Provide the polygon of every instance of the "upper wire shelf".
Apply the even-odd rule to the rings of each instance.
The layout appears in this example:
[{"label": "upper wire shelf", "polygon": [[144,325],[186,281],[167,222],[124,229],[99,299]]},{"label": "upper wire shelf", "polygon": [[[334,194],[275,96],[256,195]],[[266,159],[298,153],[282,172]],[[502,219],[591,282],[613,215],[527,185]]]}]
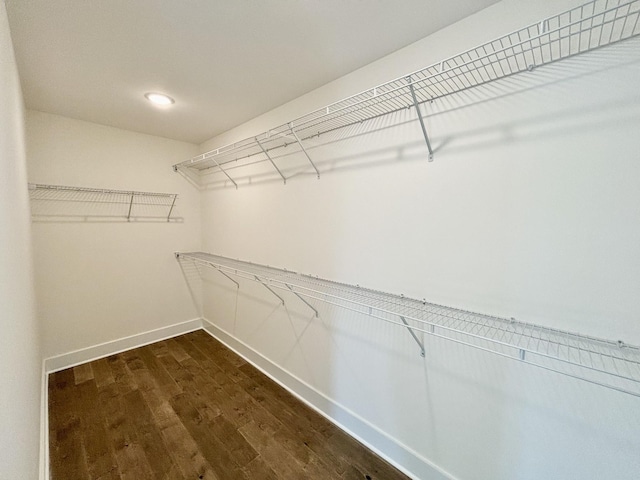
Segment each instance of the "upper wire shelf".
[{"label": "upper wire shelf", "polygon": [[37,218],[53,217],[58,218],[91,218],[129,221],[136,220],[159,220],[169,222],[177,218],[172,218],[178,195],[170,193],[161,193],[103,189],[41,184],[29,184],[29,193],[31,201],[32,217]]},{"label": "upper wire shelf", "polygon": [[433,151],[423,119],[425,103],[506,77],[628,39],[640,34],[640,0],[594,0],[546,19],[432,65],[334,103],[252,137],[209,151],[177,164],[172,167],[200,185],[204,175],[220,171],[237,189],[238,184],[226,167],[230,162],[245,161],[239,167],[269,162],[278,176],[286,183],[283,167],[274,161],[286,154],[281,150],[290,145],[304,155],[319,178],[320,172],[309,154],[307,142],[313,138],[403,110],[414,108],[432,160]]},{"label": "upper wire shelf", "polygon": [[425,355],[424,336],[432,336],[448,340],[612,389],[640,397],[640,348],[617,341],[611,341],[519,321],[467,311],[348,284],[336,282],[290,271],[201,252],[176,253],[177,259],[213,268],[240,288],[239,279],[246,279],[260,283],[284,304],[284,295],[275,291],[289,292],[302,301],[318,316],[315,301],[320,301],[362,314],[407,329],[419,347],[421,356]]}]

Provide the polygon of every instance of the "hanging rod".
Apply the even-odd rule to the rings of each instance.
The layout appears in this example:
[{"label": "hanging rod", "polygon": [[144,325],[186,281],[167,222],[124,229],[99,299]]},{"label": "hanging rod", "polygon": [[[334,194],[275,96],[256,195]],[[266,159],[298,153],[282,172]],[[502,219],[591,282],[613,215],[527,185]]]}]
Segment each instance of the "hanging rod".
[{"label": "hanging rod", "polygon": [[388,293],[319,278],[290,271],[201,252],[176,253],[178,259],[212,267],[238,279],[257,281],[274,289],[292,292],[307,300],[306,304],[318,312],[311,304],[314,300],[333,305],[408,329],[423,354],[425,348],[417,333],[447,340],[621,392],[640,397],[640,348],[620,341],[611,341],[510,319],[477,313]]},{"label": "hanging rod", "polygon": [[[145,218],[166,218],[167,222],[171,220],[178,196],[177,194],[123,190],[106,189],[30,183],[28,186],[30,199],[32,203],[32,216],[41,216],[120,217],[128,221],[139,216],[136,210],[140,208],[148,210],[154,209],[151,216],[146,214]],[[93,211],[89,208],[91,204],[106,206],[112,205],[117,210],[105,212],[101,211]],[[76,205],[71,211],[61,206],[67,204]]]},{"label": "hanging rod", "polygon": [[[306,156],[318,176],[320,171],[309,155],[310,139],[410,108],[415,108],[431,161],[433,152],[420,106],[428,102],[494,81],[524,72],[640,35],[640,0],[593,0],[582,5],[550,17],[449,58],[334,103],[251,137],[209,151],[173,166],[174,171],[192,171],[199,177],[219,170],[231,179],[223,166],[255,157],[256,161],[244,165],[236,163],[235,168],[253,165],[257,162],[271,162],[291,151],[286,147],[293,147]],[[277,172],[283,177],[285,168],[281,165]]]}]

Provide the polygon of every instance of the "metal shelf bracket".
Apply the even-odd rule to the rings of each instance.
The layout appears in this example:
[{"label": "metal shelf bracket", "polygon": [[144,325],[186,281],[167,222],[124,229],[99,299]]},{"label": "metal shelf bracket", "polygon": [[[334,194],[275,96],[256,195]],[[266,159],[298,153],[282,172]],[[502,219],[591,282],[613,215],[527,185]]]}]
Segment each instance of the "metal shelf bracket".
[{"label": "metal shelf bracket", "polygon": [[237,184],[233,179],[226,171],[227,170],[223,169],[221,165],[212,157],[211,159],[215,164],[224,174],[234,185],[236,189],[238,189],[238,185]]},{"label": "metal shelf bracket", "polygon": [[304,303],[312,310],[314,311],[316,319],[318,317],[319,317],[318,311],[307,301],[300,295],[295,291],[293,289],[289,284],[285,284],[286,287]]},{"label": "metal shelf bracket", "polygon": [[282,178],[285,185],[286,185],[286,178],[282,173],[273,160],[267,151],[264,147],[260,142],[256,136],[255,138],[256,144],[257,144],[270,162],[281,177]]},{"label": "metal shelf bracket", "polygon": [[411,335],[416,342],[420,348],[420,355],[425,358],[425,349],[423,343],[419,340],[417,336],[411,327],[403,316],[399,316],[402,321],[406,327],[409,331]]},{"label": "metal shelf bracket", "polygon": [[241,288],[240,287],[239,283],[236,281],[230,276],[221,270],[220,268],[213,264],[209,263],[209,265],[216,269],[217,271],[228,279],[236,285],[237,289]]},{"label": "metal shelf bracket", "polygon": [[127,221],[130,221],[132,208],[134,199],[134,194],[132,193],[131,195],[128,212],[127,217]]},{"label": "metal shelf bracket", "polygon": [[433,161],[433,152],[432,148],[423,118],[420,110],[419,105],[413,84],[412,77],[407,75],[406,79],[409,87],[413,102],[418,118],[421,128],[428,150],[429,154],[428,158],[430,162]]},{"label": "metal shelf bracket", "polygon": [[169,212],[167,216],[167,222],[171,221],[170,220],[171,214],[174,208],[177,199],[177,195],[178,194],[174,195]]},{"label": "metal shelf bracket", "polygon": [[288,125],[291,132],[301,149],[313,167],[316,172],[318,180],[319,178],[320,180],[320,173],[318,169],[312,160],[298,136],[293,128],[292,123],[289,123]]},{"label": "metal shelf bracket", "polygon": [[282,305],[285,305],[285,300],[279,295],[261,279],[256,275],[254,275],[255,280],[259,282],[260,283],[275,296],[279,299]]}]

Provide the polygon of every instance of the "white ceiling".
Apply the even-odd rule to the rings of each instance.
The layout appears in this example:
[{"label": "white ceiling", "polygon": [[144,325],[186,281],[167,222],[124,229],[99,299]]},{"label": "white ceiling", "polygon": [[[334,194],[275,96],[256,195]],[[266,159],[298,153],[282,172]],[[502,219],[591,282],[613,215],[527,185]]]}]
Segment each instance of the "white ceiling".
[{"label": "white ceiling", "polygon": [[[495,0],[90,0],[6,0],[15,51],[27,108],[199,144],[208,139],[430,34],[497,1]],[[175,98],[176,104],[169,109],[154,108],[142,95],[149,91],[165,92]]]}]

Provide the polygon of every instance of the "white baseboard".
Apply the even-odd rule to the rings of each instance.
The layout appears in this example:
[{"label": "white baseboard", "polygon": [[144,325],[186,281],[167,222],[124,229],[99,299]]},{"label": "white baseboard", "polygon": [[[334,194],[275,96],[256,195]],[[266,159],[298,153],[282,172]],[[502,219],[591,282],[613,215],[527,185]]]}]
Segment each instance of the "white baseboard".
[{"label": "white baseboard", "polygon": [[39,480],[49,480],[49,458],[48,441],[49,437],[48,428],[48,383],[47,381],[48,375],[45,368],[45,360],[42,361],[41,378],[41,396],[40,441],[39,464]]},{"label": "white baseboard", "polygon": [[85,363],[101,358],[142,346],[197,330],[202,329],[202,318],[198,318],[164,327],[100,344],[44,359],[44,364],[45,374],[51,373]]},{"label": "white baseboard", "polygon": [[48,374],[135,348],[194,331],[202,329],[202,318],[197,318],[188,321],[164,327],[85,348],[44,359],[42,367],[41,415],[40,446],[40,459],[39,480],[49,480],[49,465],[48,404]]},{"label": "white baseboard", "polygon": [[276,364],[251,347],[227,332],[205,319],[195,319],[59,355],[45,359],[43,363],[42,409],[41,427],[40,480],[49,480],[48,435],[47,408],[48,402],[47,378],[48,374],[111,355],[197,330],[202,329],[220,341],[306,404],[400,470],[412,478],[424,480],[455,480],[455,478],[432,463],[413,450],[387,434],[366,420]]},{"label": "white baseboard", "polygon": [[276,364],[248,345],[209,321],[202,318],[202,329],[220,341],[257,368],[296,397],[400,470],[412,478],[424,480],[455,480],[455,478],[419,454],[370,423],[366,420]]}]

